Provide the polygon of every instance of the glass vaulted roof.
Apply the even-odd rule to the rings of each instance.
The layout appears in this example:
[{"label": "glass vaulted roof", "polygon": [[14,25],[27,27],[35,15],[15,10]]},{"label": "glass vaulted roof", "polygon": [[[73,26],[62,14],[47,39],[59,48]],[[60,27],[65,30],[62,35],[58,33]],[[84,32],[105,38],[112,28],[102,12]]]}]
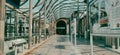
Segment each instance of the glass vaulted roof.
[{"label": "glass vaulted roof", "polygon": [[[33,2],[32,1],[33,5],[33,11],[32,9],[33,13],[33,18],[39,18],[39,13],[42,13],[40,14],[48,19],[50,19],[50,16],[53,15],[54,17],[54,18],[58,19],[63,17],[66,18],[70,18],[72,13],[75,11],[78,11],[78,9],[81,14],[85,12],[86,10],[86,3],[82,2],[85,0],[32,0]],[[27,2],[23,4],[25,5],[21,5],[20,10],[24,12],[24,13],[28,13],[29,11],[29,0],[27,0]],[[45,13],[45,9],[46,7],[46,11]]]}]

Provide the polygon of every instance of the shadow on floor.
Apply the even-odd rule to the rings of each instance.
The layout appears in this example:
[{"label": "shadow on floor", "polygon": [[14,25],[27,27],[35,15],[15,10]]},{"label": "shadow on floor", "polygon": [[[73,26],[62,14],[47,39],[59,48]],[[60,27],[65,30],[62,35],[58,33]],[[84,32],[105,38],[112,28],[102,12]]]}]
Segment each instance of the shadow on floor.
[{"label": "shadow on floor", "polygon": [[60,49],[65,49],[65,46],[63,45],[56,45],[55,48]]}]

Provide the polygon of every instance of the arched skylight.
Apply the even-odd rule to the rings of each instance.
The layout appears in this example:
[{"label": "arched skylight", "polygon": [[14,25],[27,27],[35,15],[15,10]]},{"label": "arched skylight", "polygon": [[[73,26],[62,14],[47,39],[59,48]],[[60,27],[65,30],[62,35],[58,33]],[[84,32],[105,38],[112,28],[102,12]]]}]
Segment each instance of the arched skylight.
[{"label": "arched skylight", "polygon": [[[69,18],[71,17],[71,15],[74,11],[78,11],[79,10],[79,12],[82,12],[80,13],[85,12],[87,5],[86,7],[86,3],[82,2],[85,0],[32,0],[33,2],[33,16],[34,18],[38,18],[39,17],[39,13],[41,13],[43,16],[45,14],[44,11],[45,13],[44,7],[46,6],[46,16],[48,20],[49,18],[47,17],[51,16],[51,14],[57,19],[62,17]],[[25,4],[20,7],[21,9],[19,10],[23,10],[21,11],[28,13],[29,11],[29,0],[25,3]],[[78,8],[79,6],[79,9]]]}]

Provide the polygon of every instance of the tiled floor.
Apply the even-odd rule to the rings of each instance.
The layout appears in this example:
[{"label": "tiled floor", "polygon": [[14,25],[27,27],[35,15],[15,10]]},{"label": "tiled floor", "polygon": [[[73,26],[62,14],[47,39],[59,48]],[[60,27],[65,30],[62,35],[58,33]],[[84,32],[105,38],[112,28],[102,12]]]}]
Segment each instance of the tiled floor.
[{"label": "tiled floor", "polygon": [[58,35],[56,36],[55,37],[51,39],[41,47],[37,49],[28,55],[76,55],[75,50],[72,44],[70,43],[68,37],[70,37],[66,35],[64,36],[65,35],[59,36]]},{"label": "tiled floor", "polygon": [[[94,50],[94,55],[120,55],[120,53],[118,52],[116,52],[109,48],[109,49],[105,47],[103,46],[105,45],[100,45],[99,43],[99,46],[97,42],[97,45],[94,41],[94,48],[93,46]],[[78,42],[77,47],[77,51],[80,51],[82,55],[90,55],[90,43],[89,45],[90,42],[84,39],[80,38],[81,39],[77,39],[77,44]]]},{"label": "tiled floor", "polygon": [[[90,46],[89,41],[87,41],[81,38],[79,39],[77,39],[77,46],[75,50],[75,48],[69,40],[69,36],[67,35],[56,35],[56,36],[49,40],[47,41],[49,42],[47,42],[43,45],[35,50],[28,55],[90,55]],[[120,53],[115,52],[107,49],[108,48],[101,47],[97,47],[99,46],[94,45],[94,55],[120,55]]]}]

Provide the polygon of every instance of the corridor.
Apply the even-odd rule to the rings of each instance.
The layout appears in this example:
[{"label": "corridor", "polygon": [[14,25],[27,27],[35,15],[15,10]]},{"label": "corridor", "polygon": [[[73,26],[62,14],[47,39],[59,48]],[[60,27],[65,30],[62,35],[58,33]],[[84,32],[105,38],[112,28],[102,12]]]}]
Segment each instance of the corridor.
[{"label": "corridor", "polygon": [[0,55],[120,55],[120,0],[0,0]]},{"label": "corridor", "polygon": [[[50,38],[47,42],[40,46],[38,48],[27,54],[25,55],[90,55],[90,42],[89,41],[82,38],[78,39],[77,40],[77,44],[76,48],[73,44],[73,43],[70,42],[69,37],[71,36],[67,35],[54,35],[54,36]],[[98,43],[94,43],[94,55],[120,55],[120,53],[116,51],[112,50],[110,50],[110,49],[105,47],[105,46],[98,45]]]},{"label": "corridor", "polygon": [[[77,55],[77,53],[75,51],[75,47],[71,44],[69,40],[69,36],[67,35],[54,35],[53,37],[49,39],[46,43],[36,49],[32,52],[26,55]],[[79,53],[79,55],[80,55],[80,54]]]}]

